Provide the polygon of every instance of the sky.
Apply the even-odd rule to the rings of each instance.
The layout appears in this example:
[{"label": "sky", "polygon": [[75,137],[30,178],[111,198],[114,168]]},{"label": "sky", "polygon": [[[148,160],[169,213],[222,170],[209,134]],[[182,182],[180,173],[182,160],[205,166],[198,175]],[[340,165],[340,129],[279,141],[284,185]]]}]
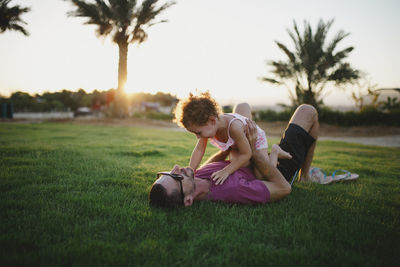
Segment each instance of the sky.
[{"label": "sky", "polygon": [[[290,104],[287,88],[262,82],[258,77],[269,76],[270,69],[265,62],[272,60],[285,60],[285,56],[273,41],[279,41],[293,48],[287,29],[292,29],[294,19],[301,28],[305,19],[315,27],[319,20],[335,20],[328,35],[328,41],[341,29],[351,34],[341,42],[339,49],[351,46],[355,47],[347,60],[353,67],[367,74],[368,80],[380,88],[400,87],[400,15],[400,0],[301,0],[177,0],[175,5],[166,10],[159,18],[169,22],[156,25],[148,30],[149,39],[140,45],[134,44],[129,46],[128,59],[128,82],[126,88],[127,92],[142,92],[155,93],[159,91],[173,94],[180,98],[185,97],[191,92],[208,90],[221,104],[234,104],[245,101],[253,105],[275,105],[279,103]],[[83,24],[84,19],[66,16],[74,8],[70,3],[60,0],[13,0],[10,4],[31,7],[31,11],[21,17],[29,24],[25,27],[31,34],[27,37],[17,32],[8,31],[0,35],[0,95],[7,96],[16,91],[23,91],[32,94],[59,91],[63,89],[75,91],[82,88],[89,92],[95,90],[106,90],[117,87],[118,47],[109,39],[98,39],[95,34],[95,26]],[[325,102],[328,106],[353,105],[350,92],[360,90],[357,86],[343,90],[328,85]]]}]

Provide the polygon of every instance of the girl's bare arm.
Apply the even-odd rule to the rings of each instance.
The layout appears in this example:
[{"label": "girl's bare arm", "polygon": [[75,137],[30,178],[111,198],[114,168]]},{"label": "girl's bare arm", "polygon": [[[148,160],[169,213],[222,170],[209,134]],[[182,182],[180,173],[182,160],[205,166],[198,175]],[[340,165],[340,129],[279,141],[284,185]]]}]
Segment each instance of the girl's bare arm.
[{"label": "girl's bare arm", "polygon": [[189,165],[193,170],[196,170],[198,167],[204,155],[208,140],[208,138],[199,138],[195,147],[192,153]]},{"label": "girl's bare arm", "polygon": [[216,181],[216,184],[222,184],[227,177],[232,173],[237,170],[244,165],[250,160],[252,154],[250,145],[244,131],[244,125],[239,121],[234,121],[231,125],[230,131],[230,135],[232,139],[234,139],[238,152],[238,156],[228,165],[223,169],[219,171],[212,174],[212,178]]}]

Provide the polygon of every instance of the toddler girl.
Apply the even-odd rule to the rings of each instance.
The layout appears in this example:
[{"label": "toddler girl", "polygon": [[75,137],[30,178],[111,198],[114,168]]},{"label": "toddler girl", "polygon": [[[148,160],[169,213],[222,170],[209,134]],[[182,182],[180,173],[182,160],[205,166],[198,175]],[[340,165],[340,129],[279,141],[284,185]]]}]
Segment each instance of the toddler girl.
[{"label": "toddler girl", "polygon": [[[175,120],[177,123],[196,135],[198,139],[197,143],[192,153],[189,165],[196,171],[204,155],[208,140],[210,138],[210,143],[225,152],[229,152],[231,162],[223,169],[212,174],[212,177],[216,184],[222,184],[228,176],[241,167],[248,166],[251,155],[251,148],[246,136],[246,120],[247,118],[237,113],[231,113],[223,114],[219,106],[214,99],[211,98],[210,94],[207,92],[195,97],[191,92],[188,98],[179,102],[175,111]],[[257,126],[258,136],[255,147],[268,157],[268,145],[265,133],[261,128]],[[273,145],[270,156],[272,165],[276,166],[277,162],[277,158],[291,158],[290,154],[284,151],[277,145]]]}]

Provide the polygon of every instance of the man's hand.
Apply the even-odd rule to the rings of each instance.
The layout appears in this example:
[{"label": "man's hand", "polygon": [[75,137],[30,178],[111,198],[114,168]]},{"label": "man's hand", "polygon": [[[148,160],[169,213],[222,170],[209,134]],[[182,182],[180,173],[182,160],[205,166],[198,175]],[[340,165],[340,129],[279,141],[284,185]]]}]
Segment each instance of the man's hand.
[{"label": "man's hand", "polygon": [[255,150],[255,146],[257,139],[258,134],[257,132],[257,128],[255,122],[251,120],[247,119],[246,120],[247,123],[246,128],[246,135],[250,145],[252,152],[256,151]]},{"label": "man's hand", "polygon": [[219,170],[221,171],[214,172],[211,176],[213,180],[214,180],[216,185],[220,184],[222,185],[229,175],[229,173],[224,170]]}]

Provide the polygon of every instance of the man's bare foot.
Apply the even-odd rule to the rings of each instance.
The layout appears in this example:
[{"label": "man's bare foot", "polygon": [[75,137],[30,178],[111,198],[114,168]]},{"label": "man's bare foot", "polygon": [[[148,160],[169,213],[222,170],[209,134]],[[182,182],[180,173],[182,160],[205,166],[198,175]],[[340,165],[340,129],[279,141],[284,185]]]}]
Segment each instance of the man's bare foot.
[{"label": "man's bare foot", "polygon": [[273,144],[271,148],[271,153],[275,153],[279,159],[291,159],[292,157],[289,153],[283,150],[279,145],[275,144]]},{"label": "man's bare foot", "polygon": [[313,171],[312,176],[309,171],[305,172],[302,170],[300,170],[300,177],[299,181],[302,182],[315,182],[320,183],[320,179],[323,179],[323,174],[321,171],[317,170]]},{"label": "man's bare foot", "polygon": [[301,175],[299,181],[302,182],[315,182],[317,181],[316,178],[312,177],[309,175]]},{"label": "man's bare foot", "polygon": [[278,158],[281,159],[290,159],[293,157],[287,152],[286,152],[280,148],[280,146],[276,144],[273,144],[271,148],[270,159],[271,164],[276,167],[278,163]]}]

